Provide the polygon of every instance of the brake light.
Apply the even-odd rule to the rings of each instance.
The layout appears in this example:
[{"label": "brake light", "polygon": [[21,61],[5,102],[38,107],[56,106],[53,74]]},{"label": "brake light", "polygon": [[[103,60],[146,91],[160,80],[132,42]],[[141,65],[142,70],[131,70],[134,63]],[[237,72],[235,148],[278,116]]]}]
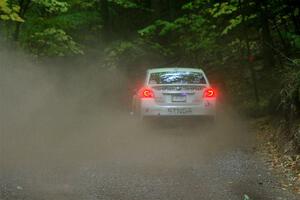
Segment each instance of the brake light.
[{"label": "brake light", "polygon": [[154,98],[154,93],[152,89],[150,88],[142,88],[139,93],[141,99],[142,98]]},{"label": "brake light", "polygon": [[202,95],[206,98],[212,98],[216,97],[216,91],[212,88],[206,88],[204,91],[204,95]]}]

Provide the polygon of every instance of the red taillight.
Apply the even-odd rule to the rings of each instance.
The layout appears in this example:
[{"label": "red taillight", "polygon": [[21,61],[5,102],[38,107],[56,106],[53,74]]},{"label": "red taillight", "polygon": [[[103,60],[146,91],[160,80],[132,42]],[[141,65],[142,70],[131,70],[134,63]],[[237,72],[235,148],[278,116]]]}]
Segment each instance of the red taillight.
[{"label": "red taillight", "polygon": [[150,88],[142,88],[139,92],[139,96],[142,98],[153,98],[154,97],[154,93],[152,89]]},{"label": "red taillight", "polygon": [[216,97],[216,91],[214,89],[210,88],[206,88],[204,91],[204,95],[202,95],[206,98],[211,98]]}]

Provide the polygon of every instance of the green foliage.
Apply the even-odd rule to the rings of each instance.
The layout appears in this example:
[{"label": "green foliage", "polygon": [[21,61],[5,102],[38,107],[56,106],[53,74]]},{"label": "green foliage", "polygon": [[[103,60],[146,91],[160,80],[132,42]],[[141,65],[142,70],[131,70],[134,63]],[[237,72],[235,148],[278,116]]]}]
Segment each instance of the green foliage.
[{"label": "green foliage", "polygon": [[79,45],[75,42],[73,41],[72,37],[68,35],[62,30],[60,29],[50,28],[41,32],[37,32],[31,36],[30,40],[28,44],[28,49],[35,55],[43,57],[46,56],[65,56],[77,54],[83,54],[83,52]]},{"label": "green foliage", "polygon": [[150,25],[138,31],[139,35],[143,37],[146,36],[150,37],[148,36],[155,34],[153,33],[157,30],[157,26],[155,24],[151,24],[153,25]]},{"label": "green foliage", "polygon": [[46,26],[54,26],[66,30],[80,30],[81,28],[91,26],[95,24],[99,29],[101,25],[96,25],[101,20],[101,19],[98,13],[97,12],[87,11],[79,11],[81,12],[68,13],[61,15],[56,16],[42,22]]},{"label": "green foliage", "polygon": [[245,193],[244,198],[243,200],[251,200],[249,196],[246,194]]},{"label": "green foliage", "polygon": [[283,34],[283,36],[288,42],[289,40],[289,42],[291,46],[297,48],[295,49],[300,49],[300,35],[298,35],[292,32],[287,32]]},{"label": "green foliage", "polygon": [[173,31],[178,28],[179,28],[178,24],[173,22],[170,22],[162,20],[158,20],[154,22],[155,23],[138,31],[139,35],[143,37],[149,37],[153,36],[157,33],[160,36],[164,36],[172,31]]},{"label": "green foliage", "polygon": [[55,13],[63,13],[68,11],[69,6],[70,5],[66,2],[55,0],[33,0],[34,3],[41,6],[46,9],[47,12],[52,14]]},{"label": "green foliage", "polygon": [[212,9],[209,10],[209,11],[212,15],[212,16],[216,18],[222,16],[222,15],[226,15],[231,14],[237,11],[238,9],[238,2],[236,1],[230,1],[232,2],[216,3],[214,4]]},{"label": "green foliage", "polygon": [[[153,45],[153,44],[161,50],[164,49],[165,55],[176,55],[179,51],[182,56],[189,56],[201,53],[205,57],[211,53],[216,52],[216,39],[219,35],[213,31],[215,27],[210,25],[208,21],[201,15],[192,13],[178,18],[173,21],[157,20],[152,24],[138,31],[139,35],[147,42]],[[168,45],[164,44],[164,40],[168,42]]]},{"label": "green foliage", "polygon": [[107,0],[111,3],[113,3],[124,8],[139,8],[139,5],[133,2],[134,1],[124,0]]},{"label": "green foliage", "polygon": [[296,17],[299,16],[299,8],[296,8],[294,11],[293,15]]},{"label": "green foliage", "polygon": [[117,42],[109,48],[105,50],[106,58],[106,67],[110,68],[114,68],[119,65],[118,64],[118,63],[120,56],[125,54],[126,52],[127,51],[134,47],[134,45],[132,42],[124,41],[119,41],[121,42]]},{"label": "green foliage", "polygon": [[239,12],[241,12],[238,3],[238,1],[231,1],[233,2],[216,3],[212,6],[214,7],[210,9],[209,10],[210,15],[214,18],[221,18],[223,19],[224,17],[229,18],[227,27],[225,26],[221,34],[224,35],[226,34],[230,31],[237,27],[243,22],[245,23],[246,22],[249,20],[254,19],[258,16],[257,15],[256,13],[252,13],[248,14],[249,13],[243,13],[243,15]]},{"label": "green foliage", "polygon": [[298,49],[300,49],[300,35],[294,35],[293,38],[294,42],[294,46]]},{"label": "green foliage", "polygon": [[68,0],[68,3],[73,7],[80,10],[91,10],[95,11],[95,9],[98,5],[99,0]]},{"label": "green foliage", "polygon": [[8,20],[20,22],[24,22],[24,20],[20,17],[18,13],[19,13],[20,7],[17,5],[13,4],[12,6],[8,6],[7,0],[0,0],[0,20],[4,20],[6,21]]},{"label": "green foliage", "polygon": [[240,24],[241,24],[242,20],[242,16],[240,15],[238,15],[238,16],[234,18],[229,20],[230,25],[226,26],[224,30],[222,32],[223,35],[226,34],[231,30]]},{"label": "green foliage", "polygon": [[211,4],[211,0],[194,0],[189,2],[188,2],[183,5],[182,8],[183,10],[187,10],[192,11],[202,9],[204,7],[208,7],[206,6]]},{"label": "green foliage", "polygon": [[111,46],[105,49],[105,67],[110,68],[115,68],[121,65],[127,65],[135,60],[140,57],[146,54],[146,53],[143,48],[143,43],[142,45],[141,41],[137,40],[138,41],[118,41],[114,42]]},{"label": "green foliage", "polygon": [[[279,60],[282,67],[286,65],[287,60],[299,58],[300,39],[299,34],[299,8],[295,7],[284,1],[265,1],[265,6],[259,1],[250,0],[244,1],[235,0],[229,1],[197,0],[185,1],[163,1],[129,0],[32,0],[23,16],[26,20],[20,27],[20,33],[19,42],[22,47],[38,56],[50,56],[77,55],[83,53],[80,47],[85,46],[86,52],[96,52],[100,54],[105,48],[108,66],[116,66],[119,62],[123,68],[124,64],[140,57],[138,56],[157,53],[166,60],[178,59],[185,64],[206,66],[210,70],[224,70],[241,75],[241,82],[246,82],[246,87],[239,91],[246,94],[246,88],[251,88],[256,81],[261,88],[259,80],[251,79],[251,71],[257,73],[258,79],[265,79],[263,64],[267,59],[264,53],[266,46],[270,46],[272,56],[276,62],[274,68],[278,67]],[[0,18],[10,21],[0,22],[1,34],[13,39],[17,29],[15,25],[11,20],[20,21],[13,13],[17,14],[26,7],[19,2],[20,7],[13,5],[8,7],[6,0],[0,0]],[[266,22],[270,33],[268,42],[264,36],[265,24]],[[267,20],[263,20],[263,16],[267,16]],[[271,77],[274,72],[269,72]],[[238,84],[240,80],[238,80],[234,87]]]},{"label": "green foliage", "polygon": [[[58,56],[77,55],[83,53],[81,47],[84,45],[79,45],[78,41],[82,43],[93,40],[98,36],[91,36],[91,33],[98,33],[101,28],[101,24],[102,20],[99,13],[96,0],[70,0],[66,1],[60,0],[33,0],[26,11],[26,22],[22,25],[20,35],[20,43],[25,49],[37,56]],[[7,33],[15,31],[15,26],[6,26],[12,30],[8,30]],[[78,36],[78,33],[84,33],[84,36]]]},{"label": "green foliage", "polygon": [[300,71],[299,66],[296,68],[288,69],[284,74],[282,82],[282,88],[280,92],[281,100],[280,106],[283,111],[285,112],[292,113],[296,113],[300,111]]}]

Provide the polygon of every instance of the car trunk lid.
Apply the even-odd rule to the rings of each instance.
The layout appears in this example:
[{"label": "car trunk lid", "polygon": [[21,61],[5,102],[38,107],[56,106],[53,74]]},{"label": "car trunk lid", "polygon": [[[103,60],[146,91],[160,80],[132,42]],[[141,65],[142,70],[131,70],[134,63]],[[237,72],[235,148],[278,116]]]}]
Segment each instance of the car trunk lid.
[{"label": "car trunk lid", "polygon": [[156,103],[164,105],[179,105],[198,104],[202,102],[204,85],[160,85],[158,86],[152,86],[153,89],[155,94],[155,99]]}]

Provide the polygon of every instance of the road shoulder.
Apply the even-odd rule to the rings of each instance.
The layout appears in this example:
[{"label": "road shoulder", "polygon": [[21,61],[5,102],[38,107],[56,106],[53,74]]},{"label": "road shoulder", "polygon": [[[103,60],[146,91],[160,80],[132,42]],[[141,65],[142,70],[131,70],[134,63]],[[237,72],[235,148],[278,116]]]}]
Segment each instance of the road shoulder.
[{"label": "road shoulder", "polygon": [[257,152],[260,156],[270,172],[276,176],[277,176],[280,182],[281,189],[285,191],[289,191],[296,194],[300,195],[300,155],[294,154],[296,153],[287,152],[283,149],[286,149],[286,145],[283,147],[280,146],[280,142],[277,141],[278,139],[277,135],[279,130],[275,126],[271,119],[267,117],[251,121],[251,127],[255,130],[256,134],[256,138],[258,143],[257,148]]}]

